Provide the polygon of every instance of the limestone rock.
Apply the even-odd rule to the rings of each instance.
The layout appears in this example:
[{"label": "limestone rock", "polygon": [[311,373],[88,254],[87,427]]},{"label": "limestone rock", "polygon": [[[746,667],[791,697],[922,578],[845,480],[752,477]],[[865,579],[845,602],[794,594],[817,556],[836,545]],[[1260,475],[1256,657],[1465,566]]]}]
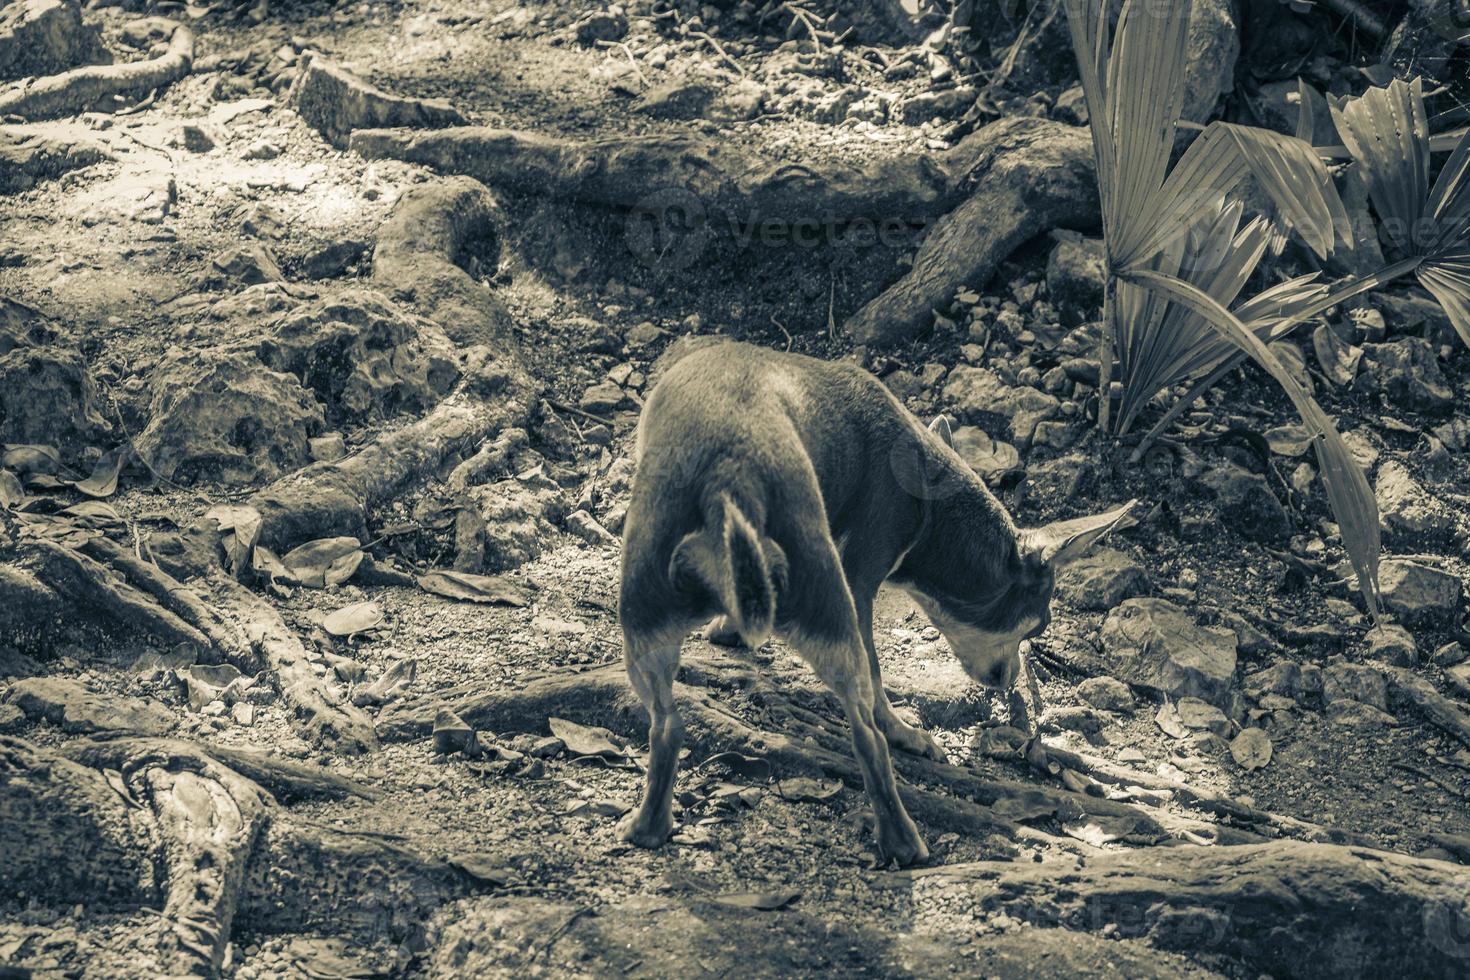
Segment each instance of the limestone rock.
[{"label": "limestone rock", "polygon": [[1011,439],[1019,448],[1029,446],[1039,422],[1060,417],[1061,405],[1058,399],[1033,388],[1006,384],[996,373],[986,368],[963,365],[952,370],[943,391],[943,398],[967,416],[993,415],[1005,418],[1009,422]]},{"label": "limestone rock", "polygon": [[354,289],[308,305],[282,320],[258,349],[259,358],[272,369],[295,375],[304,386],[314,391],[334,422],[355,423],[426,411],[448,393],[461,375],[454,349],[434,324],[396,306],[376,291]]},{"label": "limestone rock", "polygon": [[1385,608],[1410,627],[1442,627],[1455,623],[1462,610],[1462,584],[1457,576],[1428,565],[1401,559],[1386,559],[1380,565],[1380,585]]},{"label": "limestone rock", "polygon": [[1326,704],[1341,700],[1350,700],[1372,705],[1380,709],[1387,709],[1387,682],[1381,670],[1363,664],[1339,663],[1328,666],[1323,672],[1323,699]]},{"label": "limestone rock", "polygon": [[1135,706],[1135,699],[1129,686],[1113,677],[1105,676],[1089,677],[1077,686],[1077,696],[1097,709],[1131,714]]},{"label": "limestone rock", "polygon": [[281,281],[283,276],[274,256],[266,246],[257,242],[251,242],[224,250],[212,260],[212,275],[215,280],[247,286]]},{"label": "limestone rock", "polygon": [[322,408],[293,376],[271,370],[250,354],[240,351],[203,350],[172,354],[154,372],[149,424],[138,437],[136,449],[163,477],[180,480],[207,479],[229,484],[242,484],[273,479],[310,462],[309,438],[326,428]]},{"label": "limestone rock", "polygon": [[1095,318],[1102,305],[1104,288],[1104,255],[1102,243],[1071,232],[1056,232],[1057,243],[1049,256],[1046,271],[1046,280],[1051,303],[1064,314],[1065,321],[1073,325]]},{"label": "limestone rock", "polygon": [[469,496],[485,523],[485,549],[484,566],[487,571],[504,571],[533,559],[554,547],[560,541],[556,526],[564,520],[570,508],[565,492],[553,481],[536,473],[522,478],[502,480],[490,485],[472,488]]},{"label": "limestone rock", "polygon": [[1333,702],[1327,706],[1326,713],[1327,717],[1336,724],[1353,728],[1378,728],[1396,726],[1399,720],[1378,707],[1347,699]]},{"label": "limestone rock", "polygon": [[1399,666],[1412,666],[1418,663],[1417,643],[1407,629],[1395,624],[1383,624],[1369,631],[1366,638],[1368,656]]},{"label": "limestone rock", "polygon": [[1426,339],[1409,336],[1390,343],[1364,345],[1364,363],[1366,368],[1359,380],[1375,389],[1391,407],[1430,414],[1443,414],[1454,405],[1454,393],[1441,372],[1434,349]]},{"label": "limestone rock", "polygon": [[86,65],[110,64],[113,59],[102,42],[98,28],[82,21],[80,4],[74,0],[14,0],[0,7],[0,81],[55,74]]},{"label": "limestone rock", "polygon": [[67,172],[113,158],[106,148],[93,139],[83,137],[69,138],[50,133],[42,134],[23,127],[0,127],[0,195],[17,193],[28,190],[46,180],[53,179]]},{"label": "limestone rock", "polygon": [[95,382],[80,356],[72,351],[49,347],[18,346],[0,358],[0,443],[34,443],[54,446],[67,456],[73,456],[84,447],[96,445],[101,438],[111,432]]},{"label": "limestone rock", "polygon": [[1213,495],[1225,525],[1247,539],[1267,543],[1278,542],[1290,532],[1290,521],[1284,508],[1264,478],[1231,463],[1208,470],[1201,478],[1201,482]]},{"label": "limestone rock", "polygon": [[1125,600],[1146,594],[1150,587],[1148,575],[1140,564],[1124,553],[1110,548],[1100,548],[1069,564],[1057,575],[1056,594],[1066,602],[1077,608],[1087,610],[1109,610]]},{"label": "limestone rock", "polygon": [[1386,536],[1427,536],[1435,538],[1447,538],[1455,532],[1457,524],[1453,511],[1426,491],[1400,462],[1390,460],[1383,463],[1377,474],[1375,490],[1381,525]]},{"label": "limestone rock", "polygon": [[1136,598],[1127,600],[1111,612],[1104,623],[1101,634],[1103,652],[1118,679],[1175,697],[1194,696],[1218,705],[1226,703],[1235,674],[1237,653],[1235,633],[1226,629],[1199,626],[1185,610],[1162,598]]},{"label": "limestone rock", "polygon": [[446,101],[398,97],[384,92],[323,57],[315,57],[300,74],[291,91],[290,101],[305,122],[317,130],[334,146],[345,148],[348,136],[355,129],[390,127],[428,128],[462,125],[468,122],[467,118]]}]

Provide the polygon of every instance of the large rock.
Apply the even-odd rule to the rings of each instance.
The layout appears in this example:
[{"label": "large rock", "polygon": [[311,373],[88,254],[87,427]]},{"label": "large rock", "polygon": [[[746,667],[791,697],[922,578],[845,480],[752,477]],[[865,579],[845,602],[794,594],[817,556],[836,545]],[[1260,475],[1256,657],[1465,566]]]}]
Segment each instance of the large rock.
[{"label": "large rock", "polygon": [[1426,339],[1410,336],[1388,343],[1364,345],[1364,369],[1359,376],[1359,382],[1377,391],[1390,406],[1400,409],[1431,414],[1441,414],[1450,410],[1454,403],[1454,393],[1441,372],[1434,349]]},{"label": "large rock", "polygon": [[230,484],[243,484],[274,479],[311,461],[308,439],[326,429],[322,408],[294,376],[272,370],[248,352],[216,350],[172,354],[153,372],[150,421],[137,440],[136,449],[163,477],[179,480],[210,480]]},{"label": "large rock", "polygon": [[349,134],[356,129],[388,127],[427,128],[462,125],[469,120],[446,101],[399,97],[383,92],[340,66],[316,56],[302,72],[293,87],[290,98],[301,117],[336,147],[345,148]]},{"label": "large rock", "polygon": [[1136,598],[1127,600],[1109,614],[1101,631],[1103,652],[1118,679],[1174,697],[1194,696],[1222,707],[1228,702],[1237,662],[1237,641],[1233,630],[1199,626],[1185,610],[1164,599]]},{"label": "large rock", "polygon": [[1456,530],[1457,522],[1454,512],[1438,499],[1432,496],[1418,483],[1401,463],[1391,460],[1382,464],[1377,475],[1375,491],[1382,529],[1387,537],[1427,537],[1441,539],[1451,536]]},{"label": "large rock", "polygon": [[74,0],[14,0],[0,7],[0,81],[54,74],[85,65],[108,64],[113,59],[102,42],[98,28],[83,23],[79,4]]},{"label": "large rock", "polygon": [[1456,624],[1462,611],[1462,583],[1456,575],[1425,564],[1399,559],[1387,559],[1381,563],[1379,574],[1381,591],[1385,608],[1411,627],[1441,628]]},{"label": "large rock", "polygon": [[1056,581],[1056,593],[1062,600],[1079,609],[1094,610],[1110,610],[1125,600],[1146,594],[1150,587],[1148,576],[1142,565],[1124,553],[1111,548],[1101,548],[1067,565],[1058,575]]},{"label": "large rock", "polygon": [[0,194],[13,194],[28,190],[40,183],[70,171],[112,159],[112,155],[98,142],[88,137],[42,133],[19,127],[0,127]]},{"label": "large rock", "polygon": [[570,503],[561,487],[551,480],[538,474],[528,474],[519,478],[505,479],[489,485],[471,488],[469,497],[485,524],[484,568],[491,571],[508,570],[544,554],[560,543],[557,527],[570,510]]},{"label": "large rock", "polygon": [[435,405],[461,377],[455,352],[445,336],[430,322],[395,306],[376,291],[356,290],[312,303],[283,319],[260,345],[257,354],[270,368],[295,375],[304,386],[313,390],[334,422],[359,423],[407,412],[421,413]]},{"label": "large rock", "polygon": [[1201,478],[1202,485],[1212,494],[1225,525],[1250,540],[1266,543],[1278,542],[1289,533],[1291,526],[1286,510],[1277,498],[1264,478],[1233,464],[1226,464],[1207,471]]},{"label": "large rock", "polygon": [[112,430],[103,412],[103,404],[92,376],[77,353],[57,348],[21,346],[0,357],[0,443],[35,443],[55,446],[69,456],[88,446],[95,445]]},{"label": "large rock", "polygon": [[994,372],[986,368],[963,365],[952,370],[943,391],[943,399],[969,418],[986,415],[999,416],[1007,420],[1012,442],[1022,448],[1029,446],[1039,422],[1057,418],[1062,412],[1058,398],[1029,387],[1008,385]]},{"label": "large rock", "polygon": [[21,680],[12,687],[7,701],[21,709],[31,721],[45,720],[70,733],[121,731],[150,735],[162,735],[175,725],[173,715],[158,702],[117,695],[98,695],[74,680],[43,676]]}]

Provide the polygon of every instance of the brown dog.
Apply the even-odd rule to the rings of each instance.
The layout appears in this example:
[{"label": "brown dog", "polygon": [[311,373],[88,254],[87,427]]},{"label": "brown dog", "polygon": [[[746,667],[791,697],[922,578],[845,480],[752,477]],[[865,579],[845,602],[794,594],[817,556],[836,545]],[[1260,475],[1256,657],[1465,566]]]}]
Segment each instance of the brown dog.
[{"label": "brown dog", "polygon": [[624,839],[645,847],[659,847],[673,831],[671,803],[683,730],[672,687],[685,635],[713,615],[720,615],[753,646],[778,633],[798,651],[843,704],[876,820],[881,858],[904,864],[925,860],[928,851],[898,796],[888,745],[940,759],[943,754],[930,736],[897,718],[884,694],[872,634],[872,607],[879,585],[888,580],[910,592],[945,637],[969,675],[986,686],[1007,688],[1018,673],[1020,642],[1046,628],[1056,567],[1082,553],[1126,516],[1133,503],[1105,515],[1020,532],[995,497],[952,449],[943,419],[927,430],[878,380],[856,367],[724,342],[689,353],[670,368],[647,402],[638,433],[636,480],[626,520],[619,613],[631,683],[651,715],[651,755],[644,801],[619,827]]}]

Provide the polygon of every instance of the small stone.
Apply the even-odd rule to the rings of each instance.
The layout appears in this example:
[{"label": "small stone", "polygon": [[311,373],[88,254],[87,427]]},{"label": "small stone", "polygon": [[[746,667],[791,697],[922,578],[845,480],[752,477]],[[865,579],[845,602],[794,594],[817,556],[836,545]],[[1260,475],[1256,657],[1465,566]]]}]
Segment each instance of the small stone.
[{"label": "small stone", "polygon": [[1368,656],[1399,666],[1412,666],[1418,663],[1417,647],[1412,635],[1401,626],[1393,624],[1383,624],[1369,631],[1366,637]]},{"label": "small stone", "polygon": [[339,432],[331,432],[317,437],[313,437],[308,440],[310,454],[313,460],[319,462],[331,462],[343,458],[347,453],[344,435]]},{"label": "small stone", "polygon": [[1076,732],[1085,735],[1094,735],[1102,730],[1103,720],[1092,707],[1063,706],[1050,708],[1043,712],[1037,722],[1044,729],[1051,729]]},{"label": "small stone", "polygon": [[597,414],[610,413],[619,408],[625,401],[627,396],[621,387],[610,381],[604,381],[587,389],[579,399],[579,407],[585,411]]},{"label": "small stone", "polygon": [[[1104,288],[1104,253],[1101,241],[1084,238],[1076,233],[1061,232],[1054,234],[1057,241],[1049,257],[1046,270],[1046,281],[1051,302],[1063,316],[1063,323],[1072,326],[1093,319],[1102,305]],[[1096,370],[1094,366],[1091,383],[1096,384]]]},{"label": "small stone", "polygon": [[212,266],[217,278],[243,285],[283,281],[283,277],[275,258],[265,246],[257,242],[251,242],[225,250],[212,260]]},{"label": "small stone", "polygon": [[1079,84],[1063,92],[1059,95],[1053,108],[1053,116],[1061,121],[1080,126],[1089,125],[1090,117],[1083,89]]},{"label": "small stone", "polygon": [[234,723],[245,728],[253,726],[256,710],[254,705],[244,700],[235,702],[231,710],[231,715]]},{"label": "small stone", "polygon": [[568,515],[566,522],[566,529],[575,536],[591,545],[598,546],[615,546],[619,540],[609,532],[590,515],[584,511],[576,511]]},{"label": "small stone", "polygon": [[667,332],[647,320],[629,329],[625,336],[625,341],[630,349],[640,349],[654,343],[667,336]]},{"label": "small stone", "polygon": [[619,41],[628,33],[629,25],[628,18],[621,11],[597,11],[587,15],[575,25],[575,35],[579,43],[590,46],[599,41]]},{"label": "small stone", "polygon": [[1220,737],[1228,736],[1230,729],[1230,722],[1223,712],[1213,705],[1194,697],[1182,697],[1175,704],[1183,725],[1191,729],[1208,731]]},{"label": "small stone", "polygon": [[1277,542],[1290,532],[1290,520],[1284,508],[1264,478],[1231,463],[1207,471],[1200,479],[1214,497],[1218,510],[1226,526],[1249,540],[1265,543]]},{"label": "small stone", "polygon": [[1399,720],[1379,707],[1344,698],[1327,705],[1326,714],[1329,719],[1338,725],[1355,728],[1376,728],[1396,726]]},{"label": "small stone", "polygon": [[1132,713],[1135,707],[1135,699],[1129,686],[1113,677],[1105,676],[1089,677],[1077,686],[1077,695],[1083,700],[1097,709],[1122,713]]},{"label": "small stone", "polygon": [[270,160],[279,157],[284,152],[278,144],[269,140],[260,139],[253,142],[245,148],[241,157],[246,160]]},{"label": "small stone", "polygon": [[1323,701],[1328,704],[1340,700],[1350,700],[1357,701],[1383,709],[1387,707],[1387,682],[1382,672],[1364,664],[1339,663],[1328,666],[1323,672]]},{"label": "small stone", "polygon": [[181,140],[185,149],[193,153],[207,153],[214,149],[215,142],[204,128],[194,124],[185,124],[181,130]]},{"label": "small stone", "polygon": [[1408,626],[1432,628],[1445,626],[1458,621],[1462,604],[1462,584],[1457,576],[1432,566],[1401,559],[1385,559],[1380,566],[1380,584],[1384,607]]},{"label": "small stone", "polygon": [[1454,393],[1441,372],[1435,352],[1429,341],[1419,337],[1400,338],[1391,343],[1365,345],[1364,363],[1367,368],[1360,377],[1363,383],[1370,385],[1393,407],[1410,411],[1437,414],[1447,413],[1454,404]]},{"label": "small stone", "polygon": [[1438,499],[1428,493],[1397,460],[1388,460],[1380,467],[1375,487],[1375,492],[1382,528],[1386,535],[1428,536],[1441,539],[1452,536],[1458,526],[1454,513]]}]

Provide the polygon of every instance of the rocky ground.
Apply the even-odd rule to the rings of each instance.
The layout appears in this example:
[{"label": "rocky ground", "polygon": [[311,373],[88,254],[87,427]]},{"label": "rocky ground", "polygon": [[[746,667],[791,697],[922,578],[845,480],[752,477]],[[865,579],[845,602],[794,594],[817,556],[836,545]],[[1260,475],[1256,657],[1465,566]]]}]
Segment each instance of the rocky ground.
[{"label": "rocky ground", "polygon": [[[0,8],[0,81],[86,69],[93,81],[0,90],[0,847],[0,968],[19,976],[754,975],[1236,976],[1462,972],[1470,961],[1470,639],[1464,634],[1470,358],[1427,293],[1386,290],[1293,335],[1301,366],[1374,482],[1383,519],[1385,622],[1368,619],[1290,404],[1254,369],[1236,370],[1139,458],[1095,435],[1100,260],[1085,119],[1060,15],[998,19],[971,44],[892,19],[788,4],[564,6],[491,0],[242,7],[17,0]],[[689,640],[681,695],[694,707],[671,844],[655,853],[620,844],[612,829],[640,791],[645,723],[621,676],[615,588],[637,413],[665,358],[718,335],[864,364],[916,412],[954,417],[957,447],[1027,526],[1141,498],[1147,512],[1060,581],[1051,629],[1031,646],[1028,676],[1008,698],[974,689],[915,607],[885,592],[875,631],[892,699],[938,738],[951,764],[897,760],[932,858],[921,870],[874,867],[866,805],[835,704],[779,642],[752,653]],[[1234,4],[1197,3],[1189,113],[1199,121],[1222,109],[1290,129],[1296,72],[1325,87],[1354,85],[1373,57],[1411,63],[1433,33],[1362,43],[1321,11],[1239,37]],[[990,192],[1017,206],[981,209],[990,230],[936,299],[921,243],[937,218]]]}]

